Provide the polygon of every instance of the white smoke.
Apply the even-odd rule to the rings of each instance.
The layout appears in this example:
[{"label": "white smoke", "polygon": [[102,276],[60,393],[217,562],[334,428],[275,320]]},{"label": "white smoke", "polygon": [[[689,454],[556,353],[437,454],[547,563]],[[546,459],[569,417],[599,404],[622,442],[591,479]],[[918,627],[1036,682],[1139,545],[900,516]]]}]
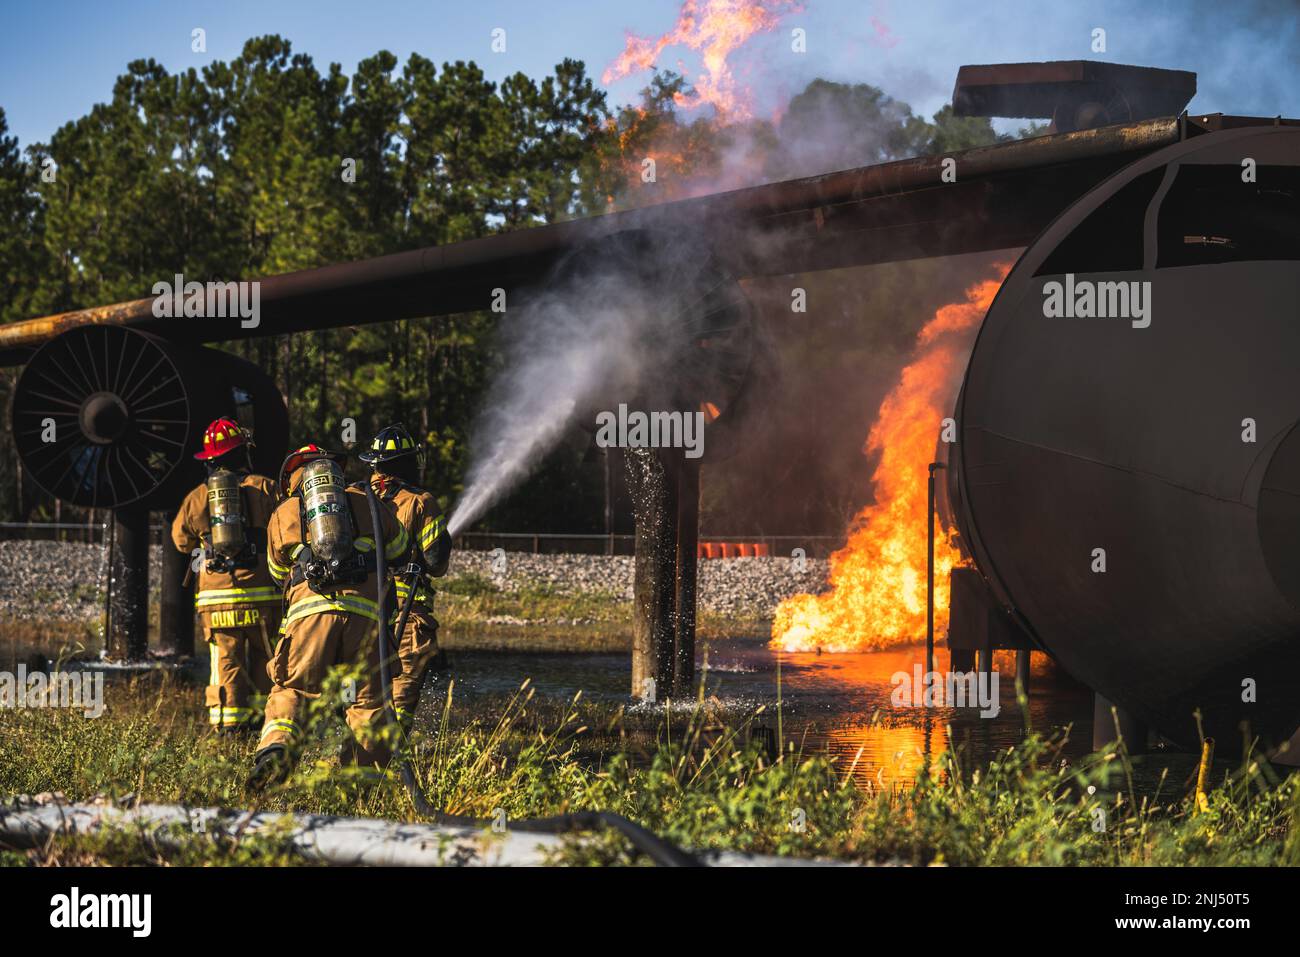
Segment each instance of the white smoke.
[{"label": "white smoke", "polygon": [[[470,463],[464,490],[452,513],[448,528],[453,535],[466,529],[524,481],[578,420],[593,425],[595,411],[616,409],[620,401],[643,408],[685,408],[671,390],[682,371],[673,363],[673,345],[681,347],[682,312],[690,313],[719,277],[708,268],[707,243],[691,241],[660,202],[686,195],[700,195],[877,163],[915,152],[916,119],[904,105],[869,87],[814,83],[794,99],[776,127],[763,122],[735,124],[720,132],[714,168],[699,169],[673,192],[656,185],[630,187],[648,192],[621,197],[656,224],[653,242],[620,247],[616,236],[575,253],[576,267],[551,278],[544,292],[520,310],[511,308],[501,326],[504,364],[488,388],[485,403],[471,434]],[[768,253],[800,238],[796,234],[750,231],[738,239],[754,253],[762,246]]]},{"label": "white smoke", "polygon": [[471,436],[470,463],[465,487],[448,520],[452,536],[467,528],[503,497],[518,487],[577,422],[594,427],[595,412],[616,409],[619,402],[636,403],[642,408],[668,408],[674,406],[673,384],[668,372],[688,330],[680,318],[709,291],[701,286],[712,278],[706,256],[693,254],[689,244],[664,233],[637,233],[634,241],[616,238],[581,248],[518,311],[508,311],[500,329],[504,363],[490,384]]},{"label": "white smoke", "polygon": [[[453,509],[448,526],[453,536],[466,529],[526,480],[577,421],[594,425],[595,411],[614,410],[620,402],[645,408],[684,408],[672,391],[680,372],[672,346],[681,347],[682,313],[689,317],[718,280],[705,244],[668,218],[673,214],[652,206],[641,210],[654,227],[647,242],[624,243],[617,235],[579,250],[525,307],[509,309],[499,331],[504,363],[491,383],[471,435],[470,464],[463,493]],[[819,84],[809,88],[776,129],[760,122],[727,127],[713,169],[697,171],[682,193],[699,195],[873,163],[895,157],[900,133],[910,116],[904,107],[866,87],[835,89]],[[777,248],[792,238],[779,233],[745,235],[747,245]],[[629,194],[630,206],[644,206]],[[651,202],[675,197],[666,193]]]}]

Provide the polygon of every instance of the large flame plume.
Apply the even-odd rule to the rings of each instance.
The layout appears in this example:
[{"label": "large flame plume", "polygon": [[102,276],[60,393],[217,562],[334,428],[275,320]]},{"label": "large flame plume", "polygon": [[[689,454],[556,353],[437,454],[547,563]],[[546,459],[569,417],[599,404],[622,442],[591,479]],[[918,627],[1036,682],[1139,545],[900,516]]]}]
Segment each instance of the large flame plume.
[{"label": "large flame plume", "polygon": [[[964,362],[974,335],[1010,266],[999,264],[996,277],[984,280],[967,289],[963,301],[943,306],[918,334],[916,357],[901,371],[898,382],[882,402],[864,450],[868,456],[880,455],[872,480],[874,501],[855,516],[846,545],[831,556],[829,590],[819,595],[801,594],[781,602],[774,617],[772,646],[788,651],[867,651],[924,639],[926,627],[926,550],[928,464],[933,460],[942,419],[950,413]],[[949,602],[948,574],[961,558],[950,533],[935,527],[935,631],[947,628]]]},{"label": "large flame plume", "polygon": [[682,45],[699,53],[702,66],[691,79],[693,93],[676,96],[676,103],[687,110],[710,104],[721,119],[729,121],[746,120],[753,116],[753,103],[748,91],[737,83],[730,60],[734,52],[757,34],[772,31],[785,13],[802,9],[795,0],[684,0],[675,25],[658,39],[627,34],[624,50],[603,73],[602,82],[607,85],[628,75],[653,69],[666,48]]}]

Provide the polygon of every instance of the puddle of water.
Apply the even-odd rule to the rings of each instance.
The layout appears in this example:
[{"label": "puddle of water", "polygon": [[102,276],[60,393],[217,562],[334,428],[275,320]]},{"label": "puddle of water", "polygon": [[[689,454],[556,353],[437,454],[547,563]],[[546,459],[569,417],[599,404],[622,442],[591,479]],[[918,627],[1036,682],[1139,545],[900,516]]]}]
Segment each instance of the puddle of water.
[{"label": "puddle of water", "polygon": [[[991,755],[1016,745],[1025,735],[1024,719],[1015,698],[1013,654],[998,655],[1000,712],[996,717],[980,718],[978,709],[894,707],[890,701],[896,671],[909,673],[924,662],[924,646],[851,654],[780,653],[756,642],[728,641],[709,648],[707,673],[702,652],[697,662],[697,679],[704,682],[706,696],[714,696],[731,711],[747,714],[766,704],[762,721],[775,729],[778,680],[784,736],[801,744],[805,752],[826,751],[863,786],[892,788],[911,785],[928,756],[938,756],[951,740],[963,748],[963,762],[986,762]],[[585,698],[621,703],[629,702],[631,666],[628,654],[553,654],[502,652],[456,652],[451,656],[458,701],[472,701],[476,695],[512,694],[528,676],[537,694],[568,700],[581,689]],[[1028,707],[1031,726],[1042,731],[1073,726],[1062,756],[1072,760],[1090,753],[1092,734],[1092,695],[1088,690],[1056,672],[1036,655]],[[1178,789],[1194,765],[1194,757],[1160,752],[1137,760],[1136,789],[1147,794],[1156,788],[1162,768],[1170,767],[1165,793]],[[947,652],[936,650],[936,670],[947,669]]]}]

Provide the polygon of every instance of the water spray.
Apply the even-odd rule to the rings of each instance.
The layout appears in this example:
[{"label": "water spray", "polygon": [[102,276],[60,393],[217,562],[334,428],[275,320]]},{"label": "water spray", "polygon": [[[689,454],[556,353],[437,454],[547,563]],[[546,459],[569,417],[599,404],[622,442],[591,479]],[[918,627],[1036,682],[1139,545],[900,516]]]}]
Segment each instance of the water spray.
[{"label": "water spray", "polygon": [[752,351],[749,302],[700,239],[679,229],[624,231],[576,250],[557,266],[543,290],[533,292],[518,314],[505,317],[500,332],[505,362],[491,383],[472,433],[470,462],[465,489],[450,515],[449,532],[457,536],[530,476],[542,459],[556,448],[577,423],[594,430],[596,412],[616,410],[623,403],[638,409],[694,412],[706,401],[716,412],[729,406],[748,373]]}]

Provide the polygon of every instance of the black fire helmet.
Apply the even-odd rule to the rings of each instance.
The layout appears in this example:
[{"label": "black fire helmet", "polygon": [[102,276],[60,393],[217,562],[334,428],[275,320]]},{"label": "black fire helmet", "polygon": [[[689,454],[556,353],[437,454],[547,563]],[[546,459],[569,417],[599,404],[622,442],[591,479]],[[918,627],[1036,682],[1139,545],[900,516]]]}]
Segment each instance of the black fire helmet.
[{"label": "black fire helmet", "polygon": [[358,458],[367,465],[376,466],[409,455],[415,455],[420,463],[423,457],[422,449],[402,424],[398,423],[384,428],[375,435],[368,451],[360,453]]}]

